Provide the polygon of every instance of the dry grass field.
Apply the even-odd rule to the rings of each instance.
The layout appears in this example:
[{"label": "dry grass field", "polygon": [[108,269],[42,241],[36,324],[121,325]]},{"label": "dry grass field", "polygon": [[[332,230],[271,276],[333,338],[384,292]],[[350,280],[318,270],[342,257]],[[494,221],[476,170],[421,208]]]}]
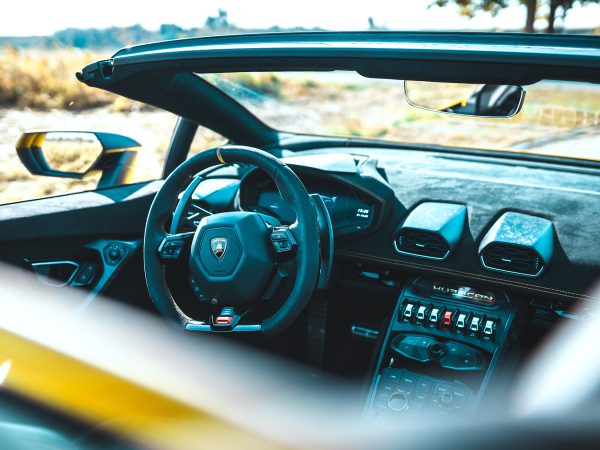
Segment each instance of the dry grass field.
[{"label": "dry grass field", "polygon": [[74,74],[88,63],[107,56],[78,50],[36,51],[19,51],[9,47],[0,52],[0,105],[4,107],[22,108],[27,107],[42,110],[60,109],[81,110],[114,104],[115,100],[110,94],[100,91],[91,91],[80,83],[75,82]]},{"label": "dry grass field", "polygon": [[[528,87],[525,107],[521,113],[512,119],[484,119],[460,118],[428,112],[410,107],[405,103],[402,84],[398,82],[368,80],[325,74],[265,74],[234,74],[206,77],[224,89],[242,97],[244,104],[270,125],[285,130],[334,135],[361,136],[395,141],[537,152],[600,159],[597,148],[600,143],[600,87],[580,84],[576,85],[553,82]],[[24,129],[40,128],[112,131],[130,136],[143,144],[133,181],[140,181],[159,177],[169,141],[176,119],[174,115],[80,84],[73,74],[90,62],[110,55],[74,50],[38,51],[21,52],[8,48],[0,51],[0,203],[94,188],[98,176],[80,180],[58,179],[31,176],[18,160],[14,146]],[[196,152],[223,142],[221,137],[207,130],[199,130],[192,150]],[[73,157],[65,154],[64,161]]]}]

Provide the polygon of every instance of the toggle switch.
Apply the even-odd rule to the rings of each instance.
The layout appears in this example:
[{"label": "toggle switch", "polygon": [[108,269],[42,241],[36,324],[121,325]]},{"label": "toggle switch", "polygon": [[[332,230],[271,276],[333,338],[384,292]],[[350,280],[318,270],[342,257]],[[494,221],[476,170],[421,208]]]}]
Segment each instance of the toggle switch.
[{"label": "toggle switch", "polygon": [[458,316],[456,323],[456,328],[461,330],[465,328],[466,324],[467,315],[463,313],[460,313]]},{"label": "toggle switch", "polygon": [[495,331],[495,321],[491,319],[488,319],[485,323],[483,331],[484,336],[489,338],[493,338]]},{"label": "toggle switch", "polygon": [[427,307],[423,305],[418,308],[416,316],[417,320],[418,320],[422,321],[425,320],[426,311]]},{"label": "toggle switch", "polygon": [[415,306],[414,304],[408,303],[405,307],[404,314],[403,312],[403,317],[408,320],[410,320],[411,319],[413,315],[413,311]]},{"label": "toggle switch", "polygon": [[443,326],[448,328],[449,327],[452,325],[452,320],[453,312],[451,311],[446,311],[444,314],[443,318],[442,323]]},{"label": "toggle switch", "polygon": [[477,333],[479,331],[481,319],[480,317],[474,316],[471,321],[470,328],[469,328],[471,332]]}]

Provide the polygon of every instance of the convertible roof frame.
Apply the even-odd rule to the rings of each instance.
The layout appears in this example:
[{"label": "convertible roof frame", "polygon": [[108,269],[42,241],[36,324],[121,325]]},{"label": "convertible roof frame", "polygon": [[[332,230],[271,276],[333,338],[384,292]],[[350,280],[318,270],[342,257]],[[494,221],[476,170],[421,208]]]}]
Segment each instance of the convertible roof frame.
[{"label": "convertible roof frame", "polygon": [[195,74],[202,73],[261,71],[317,71],[350,70],[367,77],[429,81],[466,82],[527,85],[545,79],[600,82],[600,38],[589,36],[567,36],[489,33],[379,32],[301,32],[239,35],[195,38],[145,44],[120,50],[109,59],[90,64],[77,74],[78,79],[86,84],[156,106],[209,127],[236,142],[263,146],[278,140],[280,133],[267,126],[236,101]]}]

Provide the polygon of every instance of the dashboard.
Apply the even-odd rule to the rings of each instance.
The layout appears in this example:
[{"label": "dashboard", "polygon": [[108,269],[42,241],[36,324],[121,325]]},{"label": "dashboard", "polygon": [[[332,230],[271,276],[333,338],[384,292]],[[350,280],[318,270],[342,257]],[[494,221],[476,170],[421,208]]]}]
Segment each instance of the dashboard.
[{"label": "dashboard", "polygon": [[[334,229],[336,260],[384,271],[394,271],[421,276],[429,276],[482,286],[487,289],[504,289],[527,297],[556,303],[599,300],[588,291],[600,277],[600,252],[593,242],[600,242],[600,230],[596,220],[600,212],[600,171],[590,168],[511,159],[507,157],[478,156],[409,149],[392,150],[361,147],[353,148],[326,148],[301,152],[286,161],[304,183],[310,193],[318,193],[323,197],[331,216]],[[283,222],[290,223],[295,219],[293,210],[279,195],[273,182],[260,171],[253,170],[241,176],[236,193],[237,208],[262,212],[276,216]],[[413,245],[413,250],[403,251],[406,245]]]}]

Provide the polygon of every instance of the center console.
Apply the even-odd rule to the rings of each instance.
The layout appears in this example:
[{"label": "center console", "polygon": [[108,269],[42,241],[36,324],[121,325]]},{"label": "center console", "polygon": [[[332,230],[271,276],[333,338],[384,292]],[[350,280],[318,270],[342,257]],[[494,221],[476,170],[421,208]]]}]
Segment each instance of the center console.
[{"label": "center console", "polygon": [[514,325],[520,303],[511,300],[505,293],[444,281],[418,278],[407,283],[401,293],[381,348],[370,389],[366,415],[375,417],[414,416],[425,414],[468,414],[474,411],[499,368],[506,360],[519,327]]}]

